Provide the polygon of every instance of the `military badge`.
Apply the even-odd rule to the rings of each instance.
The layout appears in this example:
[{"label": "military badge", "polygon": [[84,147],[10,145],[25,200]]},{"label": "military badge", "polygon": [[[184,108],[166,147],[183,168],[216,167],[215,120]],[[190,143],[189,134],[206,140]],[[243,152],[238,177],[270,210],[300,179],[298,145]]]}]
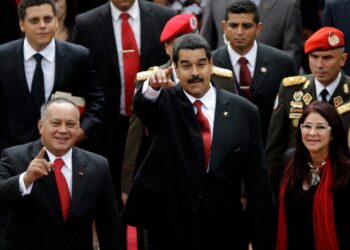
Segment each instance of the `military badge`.
[{"label": "military badge", "polygon": [[345,94],[348,94],[349,93],[348,86],[346,83],[343,85],[343,90]]},{"label": "military badge", "polygon": [[307,105],[310,103],[313,98],[309,93],[308,93],[304,95],[302,99],[303,99],[304,103]]},{"label": "military badge", "polygon": [[297,108],[302,109],[303,105],[304,104],[300,101],[291,101],[290,105],[292,109],[293,108]]},{"label": "military badge", "polygon": [[303,96],[303,92],[301,91],[296,91],[295,93],[294,91],[293,97],[295,101],[301,101],[301,100]]},{"label": "military badge", "polygon": [[339,107],[342,103],[343,105],[343,101],[341,96],[338,96],[333,98],[334,106],[337,107]]},{"label": "military badge", "polygon": [[292,119],[292,125],[295,129],[296,128],[298,127],[299,119]]},{"label": "military badge", "polygon": [[303,89],[307,89],[310,83],[310,82],[308,79],[303,86]]},{"label": "military badge", "polygon": [[262,73],[266,73],[267,72],[267,68],[265,67],[261,67],[260,70]]}]

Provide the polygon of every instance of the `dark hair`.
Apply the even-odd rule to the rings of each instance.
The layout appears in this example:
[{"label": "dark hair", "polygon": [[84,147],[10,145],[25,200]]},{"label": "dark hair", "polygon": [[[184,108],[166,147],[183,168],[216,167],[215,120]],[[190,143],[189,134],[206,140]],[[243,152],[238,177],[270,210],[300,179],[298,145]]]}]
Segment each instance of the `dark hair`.
[{"label": "dark hair", "polygon": [[173,61],[176,65],[178,61],[179,51],[182,49],[188,49],[192,50],[199,49],[205,49],[206,55],[209,61],[211,60],[211,50],[210,46],[206,40],[200,35],[192,33],[191,34],[187,34],[180,37],[175,43],[173,49]]},{"label": "dark hair", "polygon": [[328,123],[331,128],[331,134],[332,138],[330,142],[328,156],[332,165],[332,168],[334,172],[334,177],[333,188],[336,189],[340,187],[344,187],[348,182],[350,177],[350,156],[346,133],[341,120],[340,116],[335,108],[331,105],[325,102],[319,101],[315,101],[306,107],[299,121],[296,137],[296,147],[294,156],[292,160],[289,164],[286,171],[285,176],[287,183],[291,186],[295,185],[297,181],[301,181],[308,178],[310,168],[307,163],[310,161],[308,150],[303,143],[300,126],[305,120],[310,113],[316,113],[322,116]]},{"label": "dark hair", "polygon": [[43,4],[47,4],[51,5],[53,12],[53,13],[56,17],[56,6],[54,1],[52,0],[22,0],[18,8],[18,13],[19,19],[23,21],[25,17],[26,13],[26,9],[29,7],[43,5]]},{"label": "dark hair", "polygon": [[47,109],[48,111],[49,106],[55,103],[59,104],[64,103],[66,103],[70,104],[76,108],[79,115],[79,110],[76,104],[72,101],[66,98],[62,97],[56,97],[58,98],[51,99],[46,102],[41,106],[40,113],[41,119],[45,119],[47,114]]},{"label": "dark hair", "polygon": [[227,5],[227,6],[225,14],[225,20],[227,21],[229,18],[229,14],[254,14],[254,21],[257,25],[260,21],[260,18],[259,13],[257,7],[255,3],[249,0],[236,0],[231,2]]},{"label": "dark hair", "polygon": [[75,26],[75,18],[78,12],[77,11],[77,4],[75,0],[66,0],[66,16],[64,22],[65,28],[66,26],[70,35],[73,29],[74,24]]}]

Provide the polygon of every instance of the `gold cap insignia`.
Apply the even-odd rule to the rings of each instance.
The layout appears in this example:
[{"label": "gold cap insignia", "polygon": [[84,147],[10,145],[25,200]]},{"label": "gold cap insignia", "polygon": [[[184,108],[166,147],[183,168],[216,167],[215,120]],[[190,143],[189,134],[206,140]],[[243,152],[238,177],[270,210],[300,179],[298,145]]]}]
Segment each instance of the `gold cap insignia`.
[{"label": "gold cap insignia", "polygon": [[328,42],[330,46],[334,47],[338,46],[339,42],[340,44],[340,39],[334,32],[330,31],[329,30],[328,37]]}]

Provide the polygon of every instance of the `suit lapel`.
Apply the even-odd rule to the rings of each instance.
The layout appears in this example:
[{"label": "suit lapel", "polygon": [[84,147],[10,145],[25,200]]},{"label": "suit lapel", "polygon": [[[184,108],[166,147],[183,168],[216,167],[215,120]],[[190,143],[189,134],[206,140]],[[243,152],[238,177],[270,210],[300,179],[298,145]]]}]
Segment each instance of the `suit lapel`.
[{"label": "suit lapel", "polygon": [[119,77],[119,67],[118,58],[117,47],[115,39],[114,31],[113,26],[113,22],[111,14],[111,10],[109,1],[108,1],[101,10],[97,19],[97,22],[99,22],[99,26],[101,29],[100,35],[103,36],[102,40],[104,41],[106,48],[109,53],[106,53],[109,55],[110,59],[112,62]]},{"label": "suit lapel", "polygon": [[[38,184],[41,183],[44,188],[47,191],[48,195],[51,199],[57,212],[60,216],[62,216],[61,209],[61,207],[59,199],[58,191],[56,183],[55,176],[53,171],[51,171],[48,175],[37,180]],[[32,151],[31,154],[32,159],[34,159],[42,148],[44,146],[43,145],[40,140],[36,141]],[[48,162],[49,160],[47,153],[46,155],[45,153],[45,158]]]},{"label": "suit lapel", "polygon": [[[68,67],[69,66],[66,61],[66,56],[62,47],[62,43],[56,40],[55,39],[56,49],[55,69],[55,79],[53,88],[51,94],[53,93],[58,89],[64,84],[64,79],[65,77],[64,72],[66,72],[66,67]],[[51,95],[49,97],[50,98]]]},{"label": "suit lapel", "polygon": [[[183,117],[181,117],[181,120],[186,122],[187,130],[188,134],[188,138],[191,138],[191,142],[193,145],[197,159],[204,165],[204,159],[203,144],[202,140],[201,131],[195,116],[193,105],[184,93],[182,88],[181,87],[179,83],[175,88],[176,93],[178,100],[179,105],[182,112],[179,114]],[[191,167],[190,165],[191,169],[188,169],[190,176],[193,171],[192,166]]]},{"label": "suit lapel", "polygon": [[24,40],[23,39],[18,41],[15,53],[20,56],[16,57],[19,72],[14,73],[14,74],[17,78],[18,79],[16,83],[18,88],[22,93],[23,94],[18,96],[24,96],[24,100],[19,100],[24,103],[25,106],[32,109],[31,111],[28,111],[32,114],[38,113],[35,110],[34,104],[32,100],[30,91],[28,88],[28,83],[26,79],[24,61],[24,57],[23,44]]},{"label": "suit lapel", "polygon": [[228,104],[229,102],[227,96],[222,94],[221,88],[216,87],[217,94],[216,101],[214,124],[212,140],[210,159],[209,167],[209,171],[212,172],[217,168],[221,159],[225,154],[222,150],[229,148],[225,145],[230,141],[226,139],[227,134],[225,132],[230,125],[235,123],[230,122],[234,115]]},{"label": "suit lapel", "polygon": [[88,177],[88,172],[86,167],[88,163],[88,162],[85,156],[79,151],[74,147],[73,149],[72,158],[72,198],[71,215],[75,213],[79,208],[79,204],[83,193],[85,189],[86,182]]},{"label": "suit lapel", "polygon": [[263,85],[264,80],[269,72],[268,63],[268,56],[264,54],[264,52],[261,46],[259,44],[258,46],[257,55],[255,67],[254,71],[254,75],[251,86],[252,86],[253,92],[253,97]]},{"label": "suit lapel", "polygon": [[260,15],[260,19],[263,23],[264,18],[268,12],[272,9],[273,6],[276,2],[276,0],[261,0],[260,5],[259,3],[258,10]]},{"label": "suit lapel", "polygon": [[151,39],[153,30],[152,28],[154,24],[152,22],[152,16],[153,14],[149,8],[142,3],[142,1],[139,1],[140,13],[140,22],[141,26],[140,30],[143,31],[148,31],[146,32],[141,32],[141,37],[140,42],[141,40],[140,65],[140,69],[143,69],[148,67],[148,65],[146,65],[146,58],[148,57],[149,49],[148,51],[149,45],[149,43],[153,40]]}]

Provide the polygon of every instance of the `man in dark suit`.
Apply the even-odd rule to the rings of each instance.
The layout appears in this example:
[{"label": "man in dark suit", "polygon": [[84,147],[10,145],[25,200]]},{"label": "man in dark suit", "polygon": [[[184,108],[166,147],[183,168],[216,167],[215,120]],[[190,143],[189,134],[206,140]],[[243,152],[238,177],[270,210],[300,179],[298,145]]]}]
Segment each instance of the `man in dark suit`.
[{"label": "man in dark suit", "polygon": [[[302,28],[301,21],[300,4],[299,0],[250,0],[257,4],[263,25],[263,29],[257,39],[260,42],[285,51],[291,54],[295,59],[297,66],[300,66],[302,51]],[[232,0],[208,0],[207,4],[204,11],[202,22],[201,34],[209,41],[213,48],[219,48],[225,44],[225,39],[224,32],[222,28],[222,21],[225,15],[225,9]]]},{"label": "man in dark suit", "polygon": [[[150,145],[150,138],[147,130],[134,113],[129,122],[129,127],[123,162],[121,185],[122,197],[123,203],[125,203],[132,183],[133,177],[147,153]],[[176,76],[175,68],[173,67],[172,58],[173,46],[177,39],[182,35],[196,32],[198,27],[197,19],[194,14],[190,14],[180,14],[173,17],[167,22],[160,37],[160,41],[165,44],[166,53],[169,55],[170,59],[166,64],[159,66],[155,66],[146,71],[138,72],[136,80],[136,88],[143,84],[147,80],[151,77],[155,70],[162,69],[158,71],[163,73],[165,81],[167,75],[176,85],[179,81]],[[235,81],[232,71],[214,66],[213,71],[212,80],[220,87],[230,92],[237,93]]]},{"label": "man in dark suit", "polygon": [[57,98],[51,100],[42,106],[41,113],[41,118],[38,123],[41,139],[25,144],[5,149],[2,153],[0,164],[0,192],[1,206],[10,211],[9,221],[4,234],[4,249],[35,249],[39,250],[56,249],[92,250],[92,224],[95,219],[101,250],[122,249],[121,230],[117,206],[110,176],[107,159],[96,154],[74,147],[79,132],[79,110],[74,103],[64,98]]},{"label": "man in dark suit", "polygon": [[[201,36],[194,34],[187,34],[178,39],[174,46],[173,61],[180,83],[174,87],[167,87],[171,82],[159,81],[155,77],[139,89],[135,96],[134,103],[135,112],[154,137],[149,153],[136,176],[126,204],[123,216],[127,223],[149,229],[154,249],[247,249],[246,232],[244,227],[249,224],[249,238],[256,249],[271,249],[269,243],[269,228],[270,212],[273,204],[271,191],[265,167],[258,112],[256,107],[241,97],[222,90],[210,81],[213,69],[210,46]],[[240,198],[241,194],[240,190],[242,176],[246,184],[249,200],[248,209],[249,217],[246,222]]]},{"label": "man in dark suit", "polygon": [[247,66],[252,79],[248,90],[249,100],[257,106],[259,110],[262,127],[263,142],[265,142],[273,108],[273,104],[281,82],[284,77],[296,75],[296,67],[292,56],[287,53],[266,45],[256,42],[256,37],[260,34],[262,27],[256,5],[252,1],[239,0],[231,3],[227,6],[225,18],[223,22],[224,33],[229,43],[225,46],[218,49],[213,52],[213,63],[218,66],[232,70],[235,74],[237,87],[239,94],[247,97],[244,88],[240,82],[240,75],[241,67],[239,62],[240,58],[246,58],[248,62]]},{"label": "man in dark suit", "polygon": [[[41,83],[43,96],[42,103],[50,98],[57,91],[67,92],[66,94],[85,98],[85,114],[81,117],[78,141],[90,136],[101,120],[102,105],[104,100],[102,90],[98,87],[95,73],[92,67],[92,63],[87,49],[77,45],[58,41],[53,38],[58,24],[54,2],[50,0],[39,0],[33,1],[23,0],[19,6],[20,20],[20,28],[25,34],[25,39],[17,40],[0,46],[0,114],[3,121],[0,126],[0,152],[7,147],[31,141],[39,138],[36,123],[40,116],[40,105],[36,104],[32,86],[35,84],[36,67],[40,64],[42,79]],[[36,63],[35,55],[41,56],[41,63]]]},{"label": "man in dark suit", "polygon": [[285,168],[286,159],[290,159],[291,151],[290,149],[295,147],[296,131],[298,129],[298,123],[304,109],[314,100],[325,101],[336,107],[342,119],[344,127],[349,135],[350,121],[350,81],[349,77],[345,75],[341,69],[347,59],[347,54],[344,50],[344,35],[340,30],[330,27],[324,27],[315,32],[306,42],[304,51],[309,57],[309,63],[312,74],[301,76],[290,77],[283,80],[277,95],[268,133],[266,148],[267,165],[270,171],[272,185],[276,196],[278,195],[280,180]]},{"label": "man in dark suit", "polygon": [[[129,115],[126,111],[127,108],[125,91],[127,86],[123,72],[124,66],[123,53],[129,52],[122,49],[122,27],[121,14],[128,13],[130,17],[128,21],[134,33],[139,53],[140,63],[137,71],[145,70],[154,65],[161,65],[167,61],[167,57],[163,46],[159,41],[160,34],[164,25],[168,19],[175,15],[175,12],[169,8],[144,1],[132,0],[111,0],[105,4],[86,13],[79,15],[76,19],[75,29],[73,33],[73,41],[87,47],[91,50],[96,67],[98,78],[105,94],[106,100],[103,116],[102,126],[97,132],[96,139],[89,147],[92,151],[97,152],[107,157],[110,163],[113,181],[119,199],[120,196],[120,177],[126,137],[128,129],[129,119]],[[134,80],[131,87],[134,88]],[[136,72],[134,76],[135,80]]]}]

